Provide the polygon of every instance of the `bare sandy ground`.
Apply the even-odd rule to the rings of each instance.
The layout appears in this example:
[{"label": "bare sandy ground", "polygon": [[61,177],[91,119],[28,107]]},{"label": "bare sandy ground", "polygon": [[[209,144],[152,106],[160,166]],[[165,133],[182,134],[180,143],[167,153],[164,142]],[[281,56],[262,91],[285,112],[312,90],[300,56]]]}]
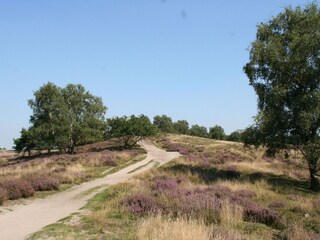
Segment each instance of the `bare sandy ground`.
[{"label": "bare sandy ground", "polygon": [[[135,164],[129,166],[115,173],[106,176],[106,177],[98,179],[75,186],[63,192],[52,195],[44,199],[38,199],[28,202],[24,205],[16,205],[9,208],[11,209],[0,208],[0,240],[18,240],[25,239],[31,234],[40,230],[47,225],[54,223],[67,216],[77,211],[84,206],[87,201],[100,191],[111,185],[126,181],[134,175],[145,171],[151,168],[157,162],[161,165],[168,162],[173,159],[178,157],[180,154],[176,152],[167,152],[158,148],[148,141],[141,141],[141,146],[147,150],[147,157],[143,160]],[[88,191],[93,189],[95,191]],[[89,192],[91,194],[85,194]]]}]

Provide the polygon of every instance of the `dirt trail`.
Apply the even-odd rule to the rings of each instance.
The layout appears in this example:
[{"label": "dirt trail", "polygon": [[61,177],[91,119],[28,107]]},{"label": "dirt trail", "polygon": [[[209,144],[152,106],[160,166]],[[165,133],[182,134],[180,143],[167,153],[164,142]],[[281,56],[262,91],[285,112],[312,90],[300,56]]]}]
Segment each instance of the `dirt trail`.
[{"label": "dirt trail", "polygon": [[[134,175],[145,171],[151,168],[156,162],[161,165],[179,156],[180,154],[176,152],[167,152],[158,148],[148,141],[141,141],[141,146],[147,150],[147,157],[143,160],[127,167],[117,172],[98,179],[75,186],[63,192],[51,195],[44,199],[37,199],[29,202],[25,205],[16,205],[11,207],[9,211],[3,207],[0,207],[0,240],[17,240],[26,239],[31,234],[42,229],[43,227],[56,222],[72,213],[77,212],[80,208],[84,206],[87,201],[100,191],[111,185],[126,181]],[[93,191],[89,191],[95,188],[99,188]],[[85,194],[89,192],[91,194]]]}]

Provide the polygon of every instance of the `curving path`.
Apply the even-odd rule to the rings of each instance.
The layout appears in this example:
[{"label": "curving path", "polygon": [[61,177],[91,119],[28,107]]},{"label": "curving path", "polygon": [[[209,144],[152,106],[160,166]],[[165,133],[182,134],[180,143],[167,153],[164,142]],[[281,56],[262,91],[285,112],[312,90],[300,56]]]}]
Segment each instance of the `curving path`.
[{"label": "curving path", "polygon": [[[75,186],[63,192],[51,195],[44,199],[38,199],[31,201],[25,205],[16,205],[11,207],[10,211],[0,207],[0,235],[0,239],[5,240],[17,240],[26,239],[31,234],[42,229],[43,227],[56,222],[65,217],[77,211],[84,206],[87,201],[100,191],[111,185],[126,181],[134,175],[145,171],[153,167],[156,162],[160,165],[164,164],[175,158],[179,157],[181,155],[176,152],[167,152],[156,147],[149,141],[141,141],[140,144],[147,152],[147,157],[143,160],[118,171],[103,178],[101,178]],[[85,194],[89,192],[91,194]]]}]

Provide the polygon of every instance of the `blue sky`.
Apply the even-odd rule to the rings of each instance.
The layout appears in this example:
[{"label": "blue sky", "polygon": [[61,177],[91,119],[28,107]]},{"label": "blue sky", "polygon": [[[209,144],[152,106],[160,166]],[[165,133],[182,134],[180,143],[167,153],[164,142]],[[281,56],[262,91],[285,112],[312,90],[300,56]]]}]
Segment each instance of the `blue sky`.
[{"label": "blue sky", "polygon": [[26,102],[33,97],[33,92],[46,82],[50,81],[62,87],[69,83],[80,83],[93,94],[101,97],[108,108],[107,117],[144,113],[151,118],[158,114],[167,114],[175,120],[186,119],[191,124],[199,124],[209,127],[218,124],[224,127],[227,133],[249,126],[256,111],[256,96],[242,70],[243,65],[248,61],[248,48],[255,37],[256,25],[281,12],[285,6],[304,5],[311,1],[277,0],[259,1],[251,0],[112,0],[0,0],[0,147],[11,148],[13,138],[17,138],[22,127],[28,127],[31,112]]}]

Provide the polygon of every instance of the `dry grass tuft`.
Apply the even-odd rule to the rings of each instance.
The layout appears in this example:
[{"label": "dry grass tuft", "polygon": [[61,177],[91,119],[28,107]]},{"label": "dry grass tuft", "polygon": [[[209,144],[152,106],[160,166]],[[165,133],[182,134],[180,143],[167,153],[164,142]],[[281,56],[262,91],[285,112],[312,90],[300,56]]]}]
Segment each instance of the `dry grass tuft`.
[{"label": "dry grass tuft", "polygon": [[230,203],[230,201],[226,200],[221,203],[220,220],[222,225],[229,226],[235,226],[243,221],[243,214],[244,212],[243,207],[239,206],[240,205]]},{"label": "dry grass tuft", "polygon": [[192,220],[187,220],[182,218],[174,220],[170,219],[164,219],[159,215],[157,216],[148,218],[139,223],[137,227],[138,231],[137,232],[137,239],[140,240],[169,240],[167,239],[174,240],[209,240],[212,235],[212,229],[201,222]]}]

